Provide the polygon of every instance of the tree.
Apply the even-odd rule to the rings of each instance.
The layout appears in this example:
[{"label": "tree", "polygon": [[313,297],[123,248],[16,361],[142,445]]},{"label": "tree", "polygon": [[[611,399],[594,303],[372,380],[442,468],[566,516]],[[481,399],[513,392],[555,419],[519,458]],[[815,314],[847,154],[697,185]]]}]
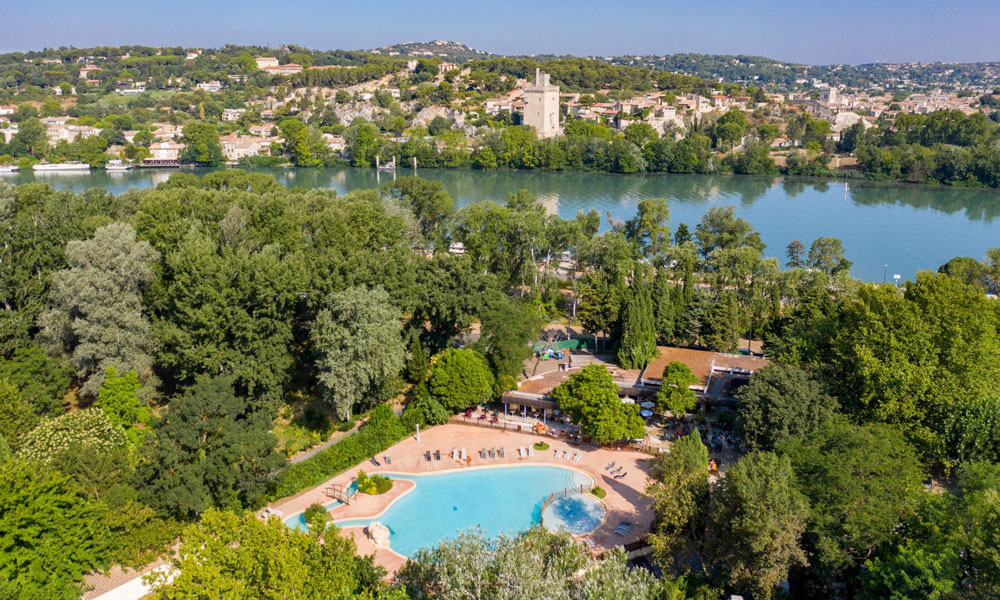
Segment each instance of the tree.
[{"label": "tree", "polygon": [[430,395],[437,400],[448,410],[453,413],[480,404],[484,404],[489,401],[493,394],[494,377],[482,355],[474,350],[449,348],[433,358],[429,382]]},{"label": "tree", "polygon": [[841,271],[849,272],[852,263],[843,257],[843,247],[841,241],[836,238],[821,237],[815,240],[811,246],[808,255],[808,266],[831,275]]},{"label": "tree", "polygon": [[934,555],[919,548],[899,547],[897,553],[884,560],[878,557],[865,562],[866,568],[860,579],[861,589],[858,597],[864,600],[907,600],[911,598],[920,598],[928,600],[946,600],[951,597],[955,583],[951,577],[952,565],[955,559],[950,552]]},{"label": "tree", "polygon": [[628,124],[624,132],[624,136],[627,141],[641,148],[645,146],[650,141],[658,139],[659,137],[656,131],[650,124],[643,121],[639,121]]},{"label": "tree", "polygon": [[430,363],[430,358],[421,341],[418,333],[411,332],[411,339],[409,353],[409,357],[406,363],[406,377],[411,383],[418,384],[426,382],[429,375]]},{"label": "tree", "polygon": [[236,514],[212,510],[205,513],[199,522],[188,527],[182,535],[179,549],[170,561],[171,570],[154,575],[151,597],[155,600],[193,600],[206,597],[262,600],[279,597],[291,597],[307,600],[317,600],[331,598],[384,598],[377,593],[385,587],[380,580],[385,571],[373,565],[371,556],[357,557],[354,542],[328,530],[321,532],[322,543],[317,543],[316,535],[289,528],[275,518],[263,521],[248,513]]},{"label": "tree", "polygon": [[0,379],[0,435],[5,441],[7,452],[17,450],[20,445],[22,437],[34,428],[38,421],[38,417],[29,403],[25,401],[16,386],[5,379]]},{"label": "tree", "polygon": [[219,132],[215,125],[202,121],[194,121],[184,126],[182,133],[182,142],[186,145],[180,154],[180,161],[185,162],[192,162],[202,166],[220,166],[225,160],[219,138]]},{"label": "tree", "polygon": [[983,462],[1000,463],[1000,399],[996,396],[989,396],[982,399],[959,400],[945,418],[941,431],[942,454],[955,464],[974,462]]},{"label": "tree", "polygon": [[762,252],[766,246],[762,243],[759,235],[748,222],[740,218],[735,217],[735,208],[731,206],[717,206],[709,208],[696,227],[695,235],[702,256],[707,258],[715,249],[733,249],[746,246]]},{"label": "tree", "polygon": [[568,380],[555,387],[549,395],[552,400],[558,403],[560,409],[569,414],[574,423],[579,426],[583,434],[599,444],[607,444],[624,439],[645,438],[645,423],[638,413],[638,406],[634,404],[623,404],[619,396],[619,388],[606,368],[600,364],[591,364],[570,376]]},{"label": "tree", "polygon": [[794,240],[787,245],[786,253],[788,260],[786,263],[786,267],[793,269],[800,269],[805,267],[806,263],[804,259],[805,251],[804,245],[799,240]]},{"label": "tree", "polygon": [[126,446],[126,438],[121,429],[115,427],[101,410],[94,408],[71,412],[43,420],[22,439],[18,453],[21,458],[43,464],[48,464],[68,452],[84,452],[94,454],[111,453]]},{"label": "tree", "polygon": [[52,469],[40,468],[28,461],[15,460],[6,462],[0,470],[0,582],[13,591],[12,597],[24,600],[77,599],[81,592],[79,585],[84,573],[107,566],[110,561],[110,539],[105,520],[107,509],[102,503],[84,497],[67,477]]},{"label": "tree", "polygon": [[957,279],[967,285],[981,287],[985,289],[988,287],[987,268],[983,263],[973,258],[967,257],[954,257],[946,263],[938,268],[938,273],[945,274]]},{"label": "tree", "polygon": [[626,222],[625,229],[626,236],[641,249],[644,257],[652,259],[661,257],[670,245],[669,210],[666,200],[662,198],[653,198],[651,199],[644,199],[639,202],[637,215]]},{"label": "tree", "polygon": [[152,416],[151,409],[140,401],[137,394],[140,388],[141,384],[135,371],[130,371],[120,376],[113,366],[108,369],[103,383],[99,391],[97,405],[104,413],[113,426],[121,428],[133,445],[138,445],[141,441]]},{"label": "tree", "polygon": [[142,291],[153,279],[152,265],[160,257],[147,241],[136,241],[136,232],[130,225],[115,223],[97,229],[92,239],[82,241],[70,241],[65,248],[68,268],[54,274],[52,298],[55,308],[41,317],[41,336],[52,353],[68,353],[79,377],[85,380],[80,392],[88,396],[96,396],[108,368],[113,366],[124,372],[135,370],[150,391],[155,381],[152,371],[152,355],[156,344],[142,304]]},{"label": "tree", "polygon": [[643,369],[653,359],[657,356],[655,323],[654,325],[652,304],[648,289],[644,286],[634,291],[624,311],[621,337],[619,341],[617,356],[619,364],[625,369]]},{"label": "tree", "polygon": [[340,418],[349,419],[353,406],[361,401],[366,393],[397,376],[404,366],[406,351],[402,336],[401,317],[398,309],[393,306],[387,293],[380,287],[370,290],[360,287],[352,287],[344,291],[332,294],[314,321],[311,337],[317,357],[318,378],[321,384],[325,401],[332,405]]},{"label": "tree", "polygon": [[407,597],[416,600],[440,599],[445,600],[533,600],[540,598],[571,598],[583,600],[606,600],[617,597],[644,600],[675,598],[666,591],[677,591],[672,582],[661,583],[646,570],[627,568],[624,553],[620,550],[610,553],[602,560],[591,557],[566,533],[551,533],[539,527],[516,535],[502,534],[490,540],[480,531],[464,531],[453,538],[441,541],[436,547],[419,549],[396,575],[395,583],[404,589]]},{"label": "tree", "polygon": [[670,361],[664,368],[662,375],[662,383],[657,395],[658,408],[662,411],[669,411],[675,416],[681,416],[695,408],[697,399],[694,391],[689,388],[700,381],[685,363],[677,361]]},{"label": "tree", "polygon": [[67,361],[50,357],[36,344],[18,348],[8,359],[0,358],[0,379],[6,379],[19,389],[23,399],[29,403],[37,414],[57,413],[62,411],[64,399],[74,372],[73,367]]},{"label": "tree", "polygon": [[433,397],[425,384],[419,384],[414,388],[413,399],[407,407],[407,413],[411,412],[417,416],[417,420],[423,424],[443,424],[447,423],[450,417],[450,413],[437,399]]},{"label": "tree", "polygon": [[814,568],[832,577],[842,571],[851,571],[876,554],[898,544],[903,522],[913,513],[922,494],[922,469],[912,446],[906,442],[898,430],[882,424],[852,425],[840,419],[821,424],[816,431],[778,444],[779,451],[789,458],[800,489],[810,501],[807,545],[810,549]]},{"label": "tree", "polygon": [[703,443],[697,428],[692,433],[679,439],[671,445],[669,453],[658,454],[653,461],[651,481],[645,493],[653,499],[653,505],[656,515],[649,536],[654,549],[657,562],[666,572],[687,573],[696,559],[704,566],[703,556],[710,499],[709,468],[708,450]]},{"label": "tree", "polygon": [[938,435],[946,417],[958,402],[978,401],[992,393],[993,382],[1000,378],[1000,337],[997,333],[999,320],[991,301],[980,291],[966,286],[952,277],[922,271],[901,295],[893,286],[862,286],[854,298],[840,305],[831,353],[832,385],[845,408],[859,418],[899,424],[927,458],[938,457],[942,448]]},{"label": "tree", "polygon": [[768,452],[753,452],[740,459],[728,472],[713,497],[708,533],[709,560],[720,572],[722,579],[735,590],[750,594],[754,598],[771,598],[781,581],[787,578],[790,568],[806,564],[806,555],[798,543],[806,527],[808,503],[796,486],[795,477],[789,460]]},{"label": "tree", "polygon": [[382,195],[396,199],[409,209],[420,223],[422,233],[425,239],[433,244],[435,248],[443,244],[448,220],[454,209],[454,204],[452,199],[439,181],[432,181],[413,176],[414,177],[402,177],[382,185],[381,191]]},{"label": "tree", "polygon": [[451,129],[452,123],[450,119],[441,115],[435,115],[428,125],[428,131],[433,137]]},{"label": "tree", "polygon": [[738,407],[737,430],[749,450],[772,450],[782,441],[814,431],[817,427],[833,418],[838,406],[837,401],[825,394],[820,383],[798,367],[772,362],[754,374],[749,383],[736,392]]},{"label": "tree", "polygon": [[18,133],[12,139],[22,144],[29,153],[39,156],[41,152],[45,150],[47,146],[47,131],[45,126],[36,118],[32,117],[21,121],[19,125]]},{"label": "tree", "polygon": [[255,507],[260,500],[265,488],[285,460],[274,451],[276,440],[270,432],[273,426],[269,414],[250,411],[247,400],[234,394],[232,377],[221,375],[215,377],[201,376],[183,394],[172,399],[165,415],[156,425],[154,438],[143,447],[143,460],[136,474],[138,484],[152,507],[180,518],[192,518],[212,507]]},{"label": "tree", "polygon": [[524,361],[532,356],[531,340],[536,339],[543,324],[542,319],[522,302],[503,296],[486,306],[480,316],[480,328],[481,336],[478,344],[487,358],[497,379],[505,378],[511,381],[523,370]]}]

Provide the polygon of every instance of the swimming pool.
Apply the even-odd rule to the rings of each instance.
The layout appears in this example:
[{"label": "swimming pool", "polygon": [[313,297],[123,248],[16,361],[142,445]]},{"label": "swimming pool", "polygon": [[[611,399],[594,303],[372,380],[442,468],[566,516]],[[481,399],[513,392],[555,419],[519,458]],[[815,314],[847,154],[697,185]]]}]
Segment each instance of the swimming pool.
[{"label": "swimming pool", "polygon": [[394,502],[385,512],[374,518],[344,520],[334,522],[339,527],[366,526],[374,520],[387,526],[390,532],[390,547],[397,553],[408,557],[422,547],[430,547],[462,530],[479,527],[490,537],[503,532],[521,531],[540,523],[542,503],[550,494],[567,489],[589,489],[593,484],[592,478],[585,473],[560,467],[534,465],[473,469],[423,475],[389,475],[394,479],[412,480],[416,483],[414,489]]}]

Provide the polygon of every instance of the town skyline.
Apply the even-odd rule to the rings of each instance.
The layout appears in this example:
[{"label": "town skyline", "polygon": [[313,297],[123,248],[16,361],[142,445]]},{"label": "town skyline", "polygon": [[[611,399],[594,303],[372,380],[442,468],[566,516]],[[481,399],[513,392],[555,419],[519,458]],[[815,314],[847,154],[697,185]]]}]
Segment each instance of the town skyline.
[{"label": "town skyline", "polygon": [[[251,6],[235,12],[229,2],[203,4],[181,0],[176,11],[159,16],[153,25],[144,11],[112,0],[98,0],[94,10],[82,15],[60,0],[33,4],[7,14],[9,28],[0,45],[0,52],[39,50],[44,47],[148,44],[215,48],[228,43],[273,47],[287,42],[314,48],[369,49],[410,40],[456,40],[478,49],[501,55],[545,55],[608,56],[691,53],[759,56],[811,65],[927,62],[986,62],[1000,60],[992,34],[1000,24],[1000,8],[984,0],[959,0],[943,13],[930,3],[893,0],[872,6],[853,0],[804,14],[783,0],[770,0],[750,6],[722,6],[712,13],[676,2],[631,1],[612,13],[573,9],[561,0],[540,7],[516,0],[498,12],[494,7],[471,4],[458,11],[448,10],[445,2],[429,2],[418,13],[393,0],[383,3],[377,16],[363,7],[301,0],[264,18]],[[198,24],[191,24],[192,10],[199,14]]]}]

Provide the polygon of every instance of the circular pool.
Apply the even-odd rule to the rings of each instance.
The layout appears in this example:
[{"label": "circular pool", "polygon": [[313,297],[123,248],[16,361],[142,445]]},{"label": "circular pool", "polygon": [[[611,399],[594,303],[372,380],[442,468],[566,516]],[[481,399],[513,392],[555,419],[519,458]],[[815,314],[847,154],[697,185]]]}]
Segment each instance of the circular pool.
[{"label": "circular pool", "polygon": [[599,526],[604,518],[606,511],[602,503],[591,495],[577,492],[563,496],[559,496],[546,506],[541,516],[542,524],[548,529],[554,531],[567,531],[573,534],[583,534],[591,532]]}]

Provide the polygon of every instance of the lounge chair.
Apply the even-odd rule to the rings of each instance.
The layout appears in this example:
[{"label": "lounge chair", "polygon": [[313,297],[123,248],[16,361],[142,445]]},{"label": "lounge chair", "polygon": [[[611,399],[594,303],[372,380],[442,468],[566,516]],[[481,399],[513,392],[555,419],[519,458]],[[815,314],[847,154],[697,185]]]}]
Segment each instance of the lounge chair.
[{"label": "lounge chair", "polygon": [[431,452],[429,451],[425,451],[424,456],[426,461],[430,462],[432,459]]},{"label": "lounge chair", "polygon": [[453,448],[452,453],[452,459],[457,461],[459,457],[459,453],[458,448]]},{"label": "lounge chair", "polygon": [[488,455],[490,459],[496,458],[495,457],[495,451],[492,447],[488,449]]},{"label": "lounge chair", "polygon": [[528,456],[533,458],[534,456],[534,450],[533,446],[528,448]]},{"label": "lounge chair", "polygon": [[435,450],[434,453],[435,460],[440,461],[441,457],[441,455],[440,450]]},{"label": "lounge chair", "polygon": [[391,459],[389,455],[384,455],[384,460],[387,465],[391,465]]},{"label": "lounge chair", "polygon": [[505,458],[504,453],[504,448],[499,448],[497,452],[499,458]]},{"label": "lounge chair", "polygon": [[555,452],[555,458],[557,459],[561,459],[562,457],[562,450],[560,449],[556,449]]},{"label": "lounge chair", "polygon": [[629,533],[632,527],[632,522],[624,521],[615,529],[614,533],[624,537]]},{"label": "lounge chair", "polygon": [[616,461],[612,461],[612,463],[611,463],[607,466],[605,468],[606,471],[610,471],[612,469],[616,466]]},{"label": "lounge chair", "polygon": [[582,451],[578,451],[574,457],[573,460],[575,462],[579,462],[582,457]]},{"label": "lounge chair", "polygon": [[524,457],[523,452],[523,447],[518,447],[517,449],[518,457],[519,459]]},{"label": "lounge chair", "polygon": [[568,449],[564,451],[564,455],[563,456],[564,460],[570,460],[572,452],[570,449]]},{"label": "lounge chair", "polygon": [[465,448],[462,448],[461,451],[460,455],[460,459],[463,461],[467,460],[467,453]]},{"label": "lounge chair", "polygon": [[612,479],[618,480],[619,479],[621,479],[627,476],[627,472],[617,475]]},{"label": "lounge chair", "polygon": [[479,452],[481,458],[484,459],[486,458],[486,450],[485,448],[481,448]]},{"label": "lounge chair", "polygon": [[374,457],[370,458],[370,463],[376,467],[380,467],[382,465],[375,459],[377,458]]}]

